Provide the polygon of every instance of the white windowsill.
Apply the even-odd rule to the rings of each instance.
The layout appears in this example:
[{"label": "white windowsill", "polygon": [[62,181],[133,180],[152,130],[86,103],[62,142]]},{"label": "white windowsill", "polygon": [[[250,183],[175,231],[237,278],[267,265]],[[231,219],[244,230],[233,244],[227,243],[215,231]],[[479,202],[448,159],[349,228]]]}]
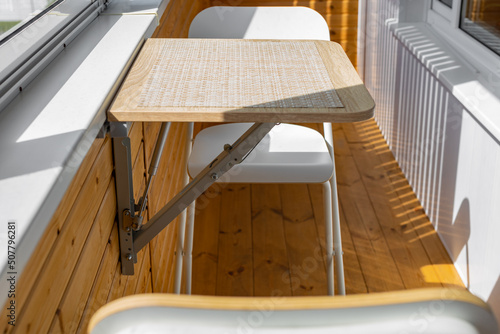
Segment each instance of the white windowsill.
[{"label": "white windowsill", "polygon": [[[129,65],[145,38],[151,36],[169,0],[116,0],[52,61],[50,65],[11,102],[0,114],[0,201],[2,208],[0,212],[0,265],[2,269],[0,291],[8,291],[7,271],[7,221],[17,222],[16,241],[16,270],[18,279],[81,163],[106,118],[105,109],[124,72]],[[8,296],[5,292],[0,299],[2,306]]]},{"label": "white windowsill", "polygon": [[464,106],[471,114],[496,140],[500,142],[500,83],[493,78],[483,78],[472,66],[468,65],[456,51],[451,47],[425,23],[399,23],[391,25],[391,29],[394,34],[440,81]]}]

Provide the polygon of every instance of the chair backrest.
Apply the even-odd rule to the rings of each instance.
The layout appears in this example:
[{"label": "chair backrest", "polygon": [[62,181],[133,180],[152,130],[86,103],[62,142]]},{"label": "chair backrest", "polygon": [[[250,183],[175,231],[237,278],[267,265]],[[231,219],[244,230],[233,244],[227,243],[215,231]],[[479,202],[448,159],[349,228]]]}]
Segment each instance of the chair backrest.
[{"label": "chair backrest", "polygon": [[94,334],[171,333],[264,333],[268,334],[295,333],[349,333],[353,334],[370,333],[414,333],[497,334],[498,329],[496,321],[489,306],[466,290],[442,289],[425,289],[331,297],[272,297],[266,298],[197,296],[162,294],[148,294],[129,296],[114,301],[104,306],[93,315],[88,328],[88,333]]},{"label": "chair backrest", "polygon": [[330,35],[328,26],[325,20],[318,12],[306,7],[239,7],[218,6],[205,9],[196,16],[190,25],[189,34],[189,38],[221,38],[244,39],[299,39],[322,40],[330,40]]}]

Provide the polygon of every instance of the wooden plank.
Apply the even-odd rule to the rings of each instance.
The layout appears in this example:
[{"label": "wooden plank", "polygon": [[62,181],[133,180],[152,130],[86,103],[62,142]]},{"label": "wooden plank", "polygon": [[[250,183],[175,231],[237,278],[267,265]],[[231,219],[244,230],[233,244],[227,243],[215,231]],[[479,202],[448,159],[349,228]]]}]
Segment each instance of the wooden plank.
[{"label": "wooden plank", "polygon": [[[180,172],[184,169],[182,161],[179,161],[183,154],[184,150],[179,148],[183,146],[180,143],[184,132],[185,126],[181,124],[175,123],[172,126],[172,137],[168,139],[164,156],[160,165],[158,173],[151,190],[151,212],[155,213],[162,208],[177,191],[175,184],[172,180],[178,180]],[[155,249],[153,249],[152,265],[153,283],[153,290],[156,292],[164,292],[163,287],[166,279],[168,280],[167,272],[168,264],[170,261],[170,252],[175,251],[175,237],[171,234],[175,232],[175,222],[159,233],[156,239]]]},{"label": "wooden plank", "polygon": [[177,241],[177,234],[178,230],[179,218],[176,218],[166,229],[166,234],[168,237],[166,244],[169,247],[165,247],[166,253],[166,260],[165,265],[163,270],[164,274],[161,288],[161,292],[169,293],[173,292],[175,272],[175,264]]},{"label": "wooden plank", "polygon": [[[374,184],[373,175],[369,174],[366,183],[373,183],[369,186],[373,189],[374,201],[383,200],[380,190],[380,183],[385,187],[387,195],[385,199],[390,205],[395,227],[399,227],[403,232],[403,236],[406,241],[406,248],[411,252],[418,274],[428,285],[434,283],[463,287],[463,284],[437,234],[399,167],[374,121],[370,121],[355,125],[344,125],[348,132],[357,132],[350,137],[358,136],[357,140],[364,138],[363,147],[373,154],[359,155],[360,164],[367,168],[367,171],[379,170],[385,177],[378,182],[379,188]],[[421,268],[425,268],[425,273],[418,269]],[[390,221],[389,217],[385,222]]]},{"label": "wooden plank", "polygon": [[216,285],[218,257],[219,237],[219,226],[221,211],[221,186],[217,183],[205,191],[205,192],[196,202],[195,228],[194,231],[193,244],[192,293],[202,295],[216,295]]},{"label": "wooden plank", "polygon": [[[81,164],[58,207],[55,212],[52,219],[29,260],[17,284],[17,290],[23,292],[16,295],[16,304],[17,310],[22,310],[30,291],[36,283],[37,278],[40,273],[56,239],[58,238],[60,231],[84,184],[91,170],[95,173],[95,160],[105,143],[105,139],[96,139],[92,144]],[[5,333],[13,330],[12,326],[7,326],[7,322],[1,322],[0,330]],[[7,313],[5,306],[0,313],[2,319],[6,319]]]},{"label": "wooden plank", "polygon": [[221,209],[219,231],[219,245],[217,282],[216,295],[249,296],[253,296],[253,273],[252,244],[251,209],[250,205],[251,199],[251,189],[249,184],[226,184],[222,189]]},{"label": "wooden plank", "polygon": [[133,163],[132,176],[134,193],[134,197],[137,202],[144,192],[146,184],[146,173],[144,163],[143,143],[141,142],[139,146],[139,149],[137,153],[135,161]]},{"label": "wooden plank", "polygon": [[169,36],[167,34],[163,35],[164,28],[167,22],[171,16],[175,15],[175,9],[173,12],[172,8],[173,8],[175,3],[178,3],[178,1],[170,1],[167,6],[160,20],[159,24],[152,35],[153,38],[164,38]]},{"label": "wooden plank", "polygon": [[331,30],[334,28],[339,29],[352,29],[353,31],[357,31],[358,16],[357,13],[342,14],[333,12],[334,13],[324,14],[323,15]]},{"label": "wooden plank", "polygon": [[141,122],[133,122],[132,125],[128,134],[131,142],[131,153],[132,161],[135,161],[137,158],[137,154],[139,153],[139,149],[142,142],[143,141],[142,124]]},{"label": "wooden plank", "polygon": [[383,171],[381,171],[365,152],[361,153],[359,152],[368,148],[362,144],[353,144],[351,145],[354,158],[361,174],[362,179],[368,193],[369,197],[379,221],[387,243],[391,245],[390,249],[406,288],[416,288],[425,286],[425,279],[419,271],[420,266],[429,264],[429,260],[420,242],[409,242],[417,236],[411,229],[407,229],[407,225],[404,221],[405,219],[398,218],[392,208],[394,204],[387,195],[388,188]]},{"label": "wooden plank", "polygon": [[130,275],[127,280],[123,296],[127,296],[135,294],[138,284],[139,286],[141,281],[145,263],[149,266],[149,251],[146,247],[141,250],[137,253],[137,262],[134,267],[134,275]]},{"label": "wooden plank", "polygon": [[360,126],[343,126],[345,132],[357,131],[362,139],[363,134],[366,139],[362,142],[350,144],[351,151],[358,167],[364,184],[368,192],[375,211],[378,217],[388,243],[391,245],[391,250],[406,288],[414,288],[426,286],[426,279],[418,268],[428,265],[430,261],[421,244],[419,241],[411,242],[416,236],[415,231],[408,227],[407,216],[399,216],[393,209],[402,203],[397,199],[389,195],[393,189],[386,171],[381,165],[378,156],[379,151],[374,147],[375,143],[383,148],[384,142],[382,137],[371,134],[367,134],[363,131],[367,128],[363,125]]},{"label": "wooden plank", "polygon": [[154,37],[159,38],[167,38],[171,37],[171,33],[177,24],[179,19],[182,18],[179,14],[183,7],[187,3],[184,1],[170,1],[166,8],[165,13],[161,20],[162,24],[159,26],[155,32]]},{"label": "wooden plank", "polygon": [[291,296],[290,273],[286,245],[281,206],[280,190],[278,185],[273,185],[253,184],[251,187],[251,205],[253,252],[254,296]]},{"label": "wooden plank", "polygon": [[[221,210],[222,188],[225,184],[216,183],[204,192],[196,202],[196,207],[195,228],[193,244],[193,270],[192,293],[203,295],[216,295],[217,285],[217,281],[219,245],[219,229]],[[194,130],[194,138],[200,130],[222,123],[195,123]]]},{"label": "wooden plank", "polygon": [[[178,217],[165,229],[168,236],[167,247],[164,247],[167,255],[167,259],[164,271],[165,273],[161,289],[162,292],[173,292],[175,271],[175,261],[176,255],[178,226],[180,217]],[[187,134],[187,127],[185,123],[180,125],[180,143],[174,147],[179,148],[175,159],[176,163],[172,172],[174,176],[170,179],[169,186],[169,192],[167,196],[167,201],[173,198],[183,187],[184,177],[187,172],[185,168],[187,157],[183,156],[185,152],[184,147],[185,142],[184,140]]]},{"label": "wooden plank", "polygon": [[[173,149],[180,146],[179,142],[182,136],[182,128],[180,124],[173,124],[172,130],[173,137],[169,138],[167,143],[168,155],[162,158],[162,164],[160,165],[161,177],[155,180],[155,193],[158,194],[154,198],[156,204],[152,207],[153,213],[157,211],[167,202],[171,195],[171,191],[175,188],[173,180],[179,180],[178,174],[182,167],[178,160],[179,155],[183,155],[183,150],[175,150]],[[171,254],[175,249],[175,239],[172,235],[172,231],[175,231],[175,222],[173,222],[155,238],[156,242],[151,253],[153,285],[154,292],[164,292],[163,287],[165,283],[169,279],[167,265],[169,261]]]},{"label": "wooden plank", "polygon": [[291,278],[289,282],[294,296],[301,295],[327,295],[327,280],[324,261],[323,262],[322,251],[320,246],[312,208],[309,197],[308,189],[306,184],[282,184],[280,187],[281,201],[284,223],[284,227]]},{"label": "wooden plank", "polygon": [[16,329],[19,333],[46,332],[50,327],[52,318],[56,311],[80,254],[107,188],[111,178],[113,166],[110,141],[108,140],[96,159],[94,166],[95,173],[90,173],[62,229],[43,267],[44,269],[38,277],[25,306],[20,312]]},{"label": "wooden plank", "polygon": [[182,152],[181,145],[182,127],[180,123],[172,123],[170,133],[165,144],[164,153],[160,161],[159,167],[150,191],[152,195],[150,202],[149,201],[151,215],[153,215],[163,207],[168,201],[167,197],[170,192],[170,187],[164,187],[164,185],[170,185],[174,173],[173,172],[178,163],[178,157]]},{"label": "wooden plank", "polygon": [[121,272],[121,265],[119,261],[118,260],[109,290],[108,297],[107,295],[106,303],[117,299],[123,296],[124,294],[125,288],[127,283],[128,277],[127,275],[122,275]]},{"label": "wooden plank", "polygon": [[[377,292],[403,289],[404,285],[392,256],[389,246],[386,241],[368,194],[363,184],[355,163],[346,144],[342,144],[343,148],[336,151],[338,187],[340,202],[351,236],[367,286],[368,292]],[[334,133],[335,143],[345,140],[343,132],[336,129]]]},{"label": "wooden plank", "polygon": [[96,220],[93,225],[77,264],[57,311],[51,326],[50,333],[74,333],[77,329],[93,284],[93,279],[96,275],[111,232],[116,214],[116,196],[114,179],[112,179],[109,185],[96,217]]},{"label": "wooden plank", "polygon": [[145,152],[145,167],[150,165],[155,145],[159,132],[161,126],[161,122],[144,122],[143,125],[143,133]]},{"label": "wooden plank", "polygon": [[119,244],[117,224],[115,223],[110,235],[106,248],[106,250],[102,258],[99,270],[94,280],[93,286],[77,331],[76,334],[87,333],[87,327],[91,317],[100,307],[106,303],[113,281],[114,276],[118,269],[120,271],[119,254]]},{"label": "wooden plank", "polygon": [[169,33],[169,37],[171,38],[180,37],[181,31],[182,31],[185,24],[186,24],[187,18],[192,7],[194,2],[196,2],[196,0],[194,1],[181,1],[182,5],[176,15],[176,19],[175,23]]},{"label": "wooden plank", "polygon": [[152,286],[152,274],[150,269],[148,275],[147,279],[147,283],[145,291],[145,293],[153,293]]},{"label": "wooden plank", "polygon": [[[357,255],[349,228],[346,224],[341,224],[342,241],[344,254],[343,260],[344,260],[345,281],[346,287],[346,295],[353,294],[368,293],[368,290],[364,275],[361,267],[358,254]],[[340,208],[340,216],[341,222],[346,222],[345,214],[342,208]]]},{"label": "wooden plank", "polygon": [[[345,217],[341,209],[340,215],[341,221],[341,229],[342,245],[344,254],[343,258],[344,262],[344,270],[346,289],[346,294],[364,293],[368,292],[366,286],[359,262]],[[324,221],[323,190],[321,184],[309,184],[308,187],[312,205],[314,211],[314,215],[320,243],[324,257],[326,258],[326,252],[325,248],[326,236]],[[337,278],[335,275],[335,288],[337,283],[336,282]],[[341,161],[336,163],[342,164]]]}]

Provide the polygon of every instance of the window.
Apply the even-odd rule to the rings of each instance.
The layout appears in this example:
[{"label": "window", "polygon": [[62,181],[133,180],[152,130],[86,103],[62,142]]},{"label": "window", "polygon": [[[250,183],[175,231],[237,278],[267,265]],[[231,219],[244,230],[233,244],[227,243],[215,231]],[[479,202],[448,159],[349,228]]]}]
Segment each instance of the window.
[{"label": "window", "polygon": [[[33,0],[29,1],[15,0],[0,0],[0,44],[4,44],[8,39],[14,36],[17,32],[22,30],[26,26],[33,22],[56,5],[56,0]],[[59,0],[58,3],[63,1]]]},{"label": "window", "polygon": [[99,6],[103,5],[104,0],[0,0],[0,60],[0,110],[32,80],[36,75],[55,55],[63,50],[64,45],[76,36],[77,28],[89,22],[88,18],[97,14]]},{"label": "window", "polygon": [[471,66],[473,70],[489,80],[500,81],[500,0],[432,0],[427,17],[427,22],[434,28],[435,32],[445,39]]},{"label": "window", "polygon": [[500,0],[469,0],[464,2],[463,0],[460,23],[460,28],[496,53],[500,55]]},{"label": "window", "polygon": [[85,8],[90,5],[90,0],[60,0],[56,1],[46,0],[0,0],[2,4],[2,18],[1,16],[2,33],[0,41],[0,57],[2,61],[0,64],[0,80],[14,70],[25,60],[23,54],[35,52],[39,48]]}]

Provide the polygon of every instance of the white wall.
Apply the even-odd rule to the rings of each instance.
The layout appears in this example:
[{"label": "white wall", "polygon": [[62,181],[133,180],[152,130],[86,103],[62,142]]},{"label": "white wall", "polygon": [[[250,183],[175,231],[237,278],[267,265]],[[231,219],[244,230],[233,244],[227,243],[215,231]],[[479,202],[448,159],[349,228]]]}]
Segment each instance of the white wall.
[{"label": "white wall", "polygon": [[359,40],[364,40],[364,62],[361,66],[365,82],[376,101],[376,119],[396,158],[436,229],[455,264],[464,282],[471,292],[489,302],[500,319],[500,219],[500,142],[481,115],[481,109],[470,111],[461,101],[472,98],[481,98],[480,94],[464,97],[458,84],[449,78],[459,72],[463,84],[468,84],[467,73],[471,72],[470,83],[476,78],[461,58],[438,37],[426,23],[418,22],[421,12],[412,20],[401,21],[411,16],[406,11],[408,7],[406,2],[395,0],[366,0],[366,30]]}]

